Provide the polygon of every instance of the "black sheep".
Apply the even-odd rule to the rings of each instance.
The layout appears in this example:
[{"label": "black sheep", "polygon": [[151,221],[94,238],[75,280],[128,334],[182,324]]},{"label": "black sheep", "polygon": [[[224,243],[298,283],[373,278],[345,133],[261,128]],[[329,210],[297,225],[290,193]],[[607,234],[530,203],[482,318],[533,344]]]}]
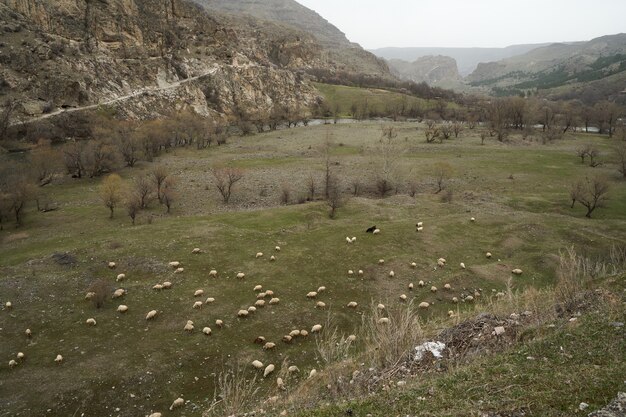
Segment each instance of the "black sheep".
[{"label": "black sheep", "polygon": [[371,227],[366,230],[366,233],[373,233],[375,229],[376,231],[377,227],[375,225]]}]

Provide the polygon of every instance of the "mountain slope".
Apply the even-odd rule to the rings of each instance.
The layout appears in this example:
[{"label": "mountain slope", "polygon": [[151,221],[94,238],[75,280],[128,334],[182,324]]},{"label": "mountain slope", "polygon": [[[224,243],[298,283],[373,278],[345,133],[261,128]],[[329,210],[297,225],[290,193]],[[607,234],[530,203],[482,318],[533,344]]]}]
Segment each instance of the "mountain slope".
[{"label": "mountain slope", "polygon": [[462,82],[462,78],[459,73],[456,62],[453,58],[445,56],[426,56],[420,58],[413,62],[409,62],[401,60],[393,60],[387,61],[393,74],[402,79],[412,81],[417,83],[424,82],[431,86],[446,88],[459,88]]},{"label": "mountain slope", "polygon": [[342,71],[355,74],[360,74],[387,79],[393,78],[385,62],[369,52],[365,51],[357,44],[350,42],[342,32],[314,11],[307,8],[292,0],[193,0],[208,10],[228,13],[237,16],[248,15],[266,22],[271,22],[300,30],[313,36],[323,45],[325,62],[336,71]]},{"label": "mountain slope", "polygon": [[324,66],[321,48],[313,37],[282,26],[250,22],[208,14],[196,4],[182,0],[113,0],[96,2],[77,0],[0,0],[0,26],[4,31],[0,45],[0,92],[3,96],[0,113],[4,112],[9,102],[18,104],[9,116],[13,122],[37,119],[69,110],[92,109],[104,103],[114,106],[120,115],[133,118],[153,118],[187,106],[201,114],[228,117],[236,113],[269,113],[276,102],[283,106],[304,106],[318,99],[317,93],[298,72],[302,69]]}]

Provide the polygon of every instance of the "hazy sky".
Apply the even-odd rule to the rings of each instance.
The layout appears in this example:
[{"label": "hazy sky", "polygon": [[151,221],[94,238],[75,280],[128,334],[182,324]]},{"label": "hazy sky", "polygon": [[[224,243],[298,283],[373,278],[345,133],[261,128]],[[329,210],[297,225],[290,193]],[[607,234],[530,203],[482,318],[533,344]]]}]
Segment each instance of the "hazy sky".
[{"label": "hazy sky", "polygon": [[626,32],[626,0],[324,0],[296,0],[302,4],[316,11],[346,34],[350,40],[370,49],[388,46],[479,47],[501,47],[515,44],[587,40],[604,35]]}]

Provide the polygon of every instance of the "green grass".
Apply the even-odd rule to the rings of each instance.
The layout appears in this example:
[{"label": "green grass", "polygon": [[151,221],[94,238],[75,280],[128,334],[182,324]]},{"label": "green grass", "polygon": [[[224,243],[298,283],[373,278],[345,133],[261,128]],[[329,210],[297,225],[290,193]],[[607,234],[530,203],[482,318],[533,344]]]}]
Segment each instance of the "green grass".
[{"label": "green grass", "polygon": [[[99,180],[63,180],[42,189],[43,198],[59,203],[59,211],[35,214],[30,206],[24,227],[0,231],[0,301],[12,300],[15,309],[0,311],[0,355],[5,361],[0,368],[2,415],[39,415],[52,408],[48,415],[73,415],[76,411],[108,416],[116,406],[124,413],[143,415],[152,410],[164,410],[181,394],[194,404],[185,406],[184,415],[199,416],[213,397],[216,375],[240,362],[251,377],[250,362],[255,359],[279,365],[286,357],[303,371],[300,377],[317,364],[314,336],[287,346],[279,340],[293,328],[307,329],[331,316],[345,334],[354,332],[371,301],[394,306],[403,292],[418,301],[437,301],[423,318],[445,316],[452,298],[464,289],[482,288],[485,294],[504,289],[512,268],[521,267],[525,273],[513,281],[515,288],[550,286],[555,281],[555,257],[563,247],[574,246],[591,255],[623,242],[626,235],[626,187],[614,174],[610,161],[596,169],[580,166],[573,150],[580,141],[593,141],[607,156],[610,145],[604,139],[588,136],[575,137],[550,145],[481,143],[475,134],[441,144],[425,145],[422,132],[409,123],[396,123],[402,156],[398,161],[405,181],[415,177],[422,186],[416,198],[400,195],[383,200],[362,197],[351,199],[332,221],[323,202],[278,207],[277,185],[288,184],[298,193],[311,173],[321,181],[324,163],[320,148],[328,133],[334,138],[333,167],[347,186],[354,177],[367,183],[376,169],[380,123],[357,123],[285,130],[232,140],[229,144],[204,150],[176,149],[158,160],[177,176],[181,197],[168,217],[156,203],[133,227],[120,208],[112,221],[96,195]],[[566,187],[573,179],[596,172],[612,175],[611,201],[588,221],[580,209],[569,210]],[[230,209],[224,208],[211,184],[210,165],[224,162],[246,171]],[[94,278],[103,278],[113,286],[116,274],[127,273],[127,280],[120,285],[129,291],[121,302],[109,301],[98,311],[82,298]],[[437,161],[448,161],[455,169],[450,185],[454,191],[453,203],[443,204],[433,190],[430,168]],[[274,290],[282,303],[260,310],[247,320],[236,319],[236,311],[255,303],[254,285]],[[455,290],[433,294],[425,290],[408,291],[407,284],[423,280],[440,287],[449,282]],[[50,258],[54,252],[71,252],[79,261],[73,268],[56,265]],[[218,300],[199,311],[191,308],[198,287]],[[318,310],[305,295],[323,285],[329,290],[318,298],[328,305],[327,311]],[[266,352],[250,342],[259,334],[279,343],[276,351]],[[11,371],[6,364],[20,350],[28,356],[26,362]],[[149,169],[147,164],[120,173],[127,181]],[[154,292],[151,286],[168,279],[175,283],[172,291]],[[174,259],[183,262],[185,273],[175,276],[166,264]],[[154,322],[145,322],[145,314],[153,308],[163,312]],[[185,334],[182,328],[189,318],[197,324],[195,334]],[[373,223],[383,230],[377,237],[363,233]],[[437,257],[446,257],[449,267],[433,270]],[[282,248],[275,263],[267,261],[277,244]],[[125,316],[114,312],[120,302],[131,308]],[[347,276],[348,269],[366,271],[363,278]],[[215,334],[209,338],[198,332],[208,324]],[[226,328],[218,331],[213,324],[218,317],[226,322]],[[52,362],[58,352],[67,360],[59,367]],[[417,235],[413,224],[424,221],[425,231]],[[351,300],[361,305],[356,312],[344,307]],[[91,316],[99,322],[93,329],[83,323]],[[221,273],[217,280],[207,278],[213,267]],[[35,333],[29,342],[22,333],[28,327]],[[346,245],[345,236],[357,236],[355,245]],[[233,278],[240,270],[248,275],[243,282]],[[119,264],[114,272],[105,267],[109,260]],[[204,249],[202,255],[191,255],[193,247]],[[273,383],[265,380],[260,386],[268,391]],[[397,275],[392,281],[386,276],[392,268]],[[486,251],[494,253],[494,260],[485,259]],[[249,206],[249,201],[262,201],[261,206]],[[379,258],[387,260],[384,267],[376,265]],[[465,271],[458,267],[460,261],[469,266]],[[259,250],[266,257],[254,259]]]}]

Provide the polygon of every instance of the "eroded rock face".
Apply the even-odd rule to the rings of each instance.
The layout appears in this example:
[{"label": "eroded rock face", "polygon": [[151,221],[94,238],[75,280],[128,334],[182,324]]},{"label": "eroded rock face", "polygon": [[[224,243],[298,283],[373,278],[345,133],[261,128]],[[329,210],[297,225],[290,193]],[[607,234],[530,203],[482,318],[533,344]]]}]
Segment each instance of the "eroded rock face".
[{"label": "eroded rock face", "polygon": [[67,116],[75,111],[95,109],[99,104],[116,108],[120,114],[137,119],[156,117],[184,107],[191,107],[199,114],[228,116],[237,113],[269,112],[275,103],[304,106],[318,99],[317,94],[298,70],[322,65],[320,48],[312,37],[294,30],[273,26],[268,28],[245,24],[231,17],[211,16],[198,6],[183,0],[0,0],[0,92],[8,99],[18,103],[11,115],[12,120],[51,119],[63,113]]},{"label": "eroded rock face", "polygon": [[626,393],[620,392],[616,398],[604,408],[600,410],[590,413],[587,417],[621,417],[626,416]]}]

